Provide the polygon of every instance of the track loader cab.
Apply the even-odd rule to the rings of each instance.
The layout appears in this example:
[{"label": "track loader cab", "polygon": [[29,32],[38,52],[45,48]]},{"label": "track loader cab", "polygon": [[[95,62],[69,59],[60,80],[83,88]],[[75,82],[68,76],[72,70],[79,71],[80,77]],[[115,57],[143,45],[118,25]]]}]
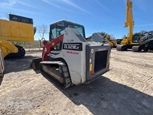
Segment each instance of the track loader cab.
[{"label": "track loader cab", "polygon": [[[47,74],[51,77],[55,79],[63,88],[67,88],[73,85],[77,85],[85,83],[88,83],[94,80],[106,72],[109,71],[109,61],[111,49],[111,46],[107,43],[96,42],[91,41],[87,41],[85,37],[85,31],[83,26],[81,25],[66,21],[60,21],[58,22],[50,25],[50,41],[46,42],[45,43],[43,49],[42,56],[42,60],[39,65],[41,72]],[[93,40],[96,37],[101,37],[100,33],[95,33],[91,36]]]},{"label": "track loader cab", "polygon": [[[56,22],[50,25],[49,40],[50,41],[54,40],[55,39],[59,36],[63,34],[64,34],[64,32],[67,27],[74,28],[81,34],[81,36],[85,38],[85,30],[84,26],[79,24],[64,20],[63,20]],[[62,42],[59,43],[55,46],[54,47],[52,50],[52,51],[54,54],[56,50],[57,52],[56,53],[61,50]]]},{"label": "track loader cab", "polygon": [[58,36],[64,33],[65,28],[70,27],[71,28],[75,28],[82,36],[83,37],[85,38],[86,37],[85,34],[85,29],[83,25],[79,24],[64,20],[62,20],[51,24],[50,27],[49,37],[50,41],[53,39],[57,38]]}]

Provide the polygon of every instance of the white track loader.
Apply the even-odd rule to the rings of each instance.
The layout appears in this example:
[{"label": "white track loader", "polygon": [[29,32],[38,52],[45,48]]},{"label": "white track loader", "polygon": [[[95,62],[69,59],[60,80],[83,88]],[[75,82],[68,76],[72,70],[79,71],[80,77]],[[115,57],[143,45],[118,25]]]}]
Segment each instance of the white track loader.
[{"label": "white track loader", "polygon": [[[85,83],[89,83],[99,77],[106,72],[109,71],[109,67],[110,63],[109,60],[111,51],[111,47],[107,41],[105,40],[102,42],[87,41],[85,37],[84,27],[81,25],[74,23],[66,21],[60,21],[50,25],[50,41],[43,41],[44,47],[43,45],[42,58],[40,59],[34,59],[32,62],[31,66],[34,70],[39,68],[41,72],[46,73],[52,77],[61,84],[63,88],[67,88],[73,85],[79,85]],[[95,38],[93,37],[100,37],[102,36],[98,33],[94,33],[92,36],[93,41]],[[102,39],[104,38],[99,38]]]}]

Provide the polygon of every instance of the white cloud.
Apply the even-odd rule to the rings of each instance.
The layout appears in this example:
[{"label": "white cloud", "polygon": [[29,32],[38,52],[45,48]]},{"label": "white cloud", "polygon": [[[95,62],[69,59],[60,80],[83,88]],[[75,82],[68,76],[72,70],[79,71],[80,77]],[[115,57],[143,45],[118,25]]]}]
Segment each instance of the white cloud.
[{"label": "white cloud", "polygon": [[74,7],[84,12],[91,14],[91,13],[84,9],[80,7],[76,4],[73,2],[69,0],[61,0],[61,1]]},{"label": "white cloud", "polygon": [[15,5],[16,4],[16,0],[6,0],[1,2],[0,1],[0,6],[1,8],[6,7],[10,7]]},{"label": "white cloud", "polygon": [[47,0],[42,0],[42,1],[47,3],[51,5],[60,9],[61,9],[63,8],[59,6],[50,2]]},{"label": "white cloud", "polygon": [[64,2],[70,5],[83,11],[85,12],[87,11],[77,5],[71,1],[67,0],[61,0]]},{"label": "white cloud", "polygon": [[[49,1],[50,0],[41,0],[44,2],[55,7],[60,9],[63,10],[70,12],[73,12],[71,10],[67,10],[67,9],[55,4],[54,3]],[[61,3],[61,0],[54,0],[59,2],[60,1]]]},{"label": "white cloud", "polygon": [[109,12],[111,12],[108,8],[97,0],[94,1],[97,2],[101,7],[102,5],[102,8]]},{"label": "white cloud", "polygon": [[17,2],[20,4],[22,4],[22,5],[26,6],[37,9],[38,8],[33,5],[28,4],[24,2],[18,0]]},{"label": "white cloud", "polygon": [[37,9],[35,6],[31,5],[20,0],[2,0],[4,1],[0,2],[0,6],[1,8],[5,8],[6,9],[7,8],[14,7],[14,4],[15,6],[18,2],[18,4],[22,4],[22,5],[26,6]]}]

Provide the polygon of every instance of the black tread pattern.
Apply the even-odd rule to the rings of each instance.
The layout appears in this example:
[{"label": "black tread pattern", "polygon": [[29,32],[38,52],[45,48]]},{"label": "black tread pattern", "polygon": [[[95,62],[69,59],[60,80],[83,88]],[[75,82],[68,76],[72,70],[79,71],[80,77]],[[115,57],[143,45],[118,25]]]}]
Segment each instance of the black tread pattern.
[{"label": "black tread pattern", "polygon": [[23,47],[18,45],[14,45],[18,48],[18,52],[16,53],[11,53],[6,56],[5,59],[19,59],[25,56],[25,51]]},{"label": "black tread pattern", "polygon": [[[55,77],[51,77],[51,75],[50,75],[43,70],[42,65],[44,64],[40,64],[40,68],[39,66],[40,70],[40,71],[45,77],[45,75],[49,75],[52,79],[53,80],[54,80],[55,84],[59,86],[60,88],[65,89],[70,88],[68,87],[72,86],[72,83],[70,77],[69,71],[67,66],[65,65],[59,65],[59,71],[61,74],[61,76],[64,80],[64,84],[62,84],[57,80],[53,78]],[[51,67],[51,65],[48,64],[46,65]]]},{"label": "black tread pattern", "polygon": [[64,78],[64,82],[63,87],[65,89],[71,86],[71,82],[70,75],[68,69],[69,68],[65,65],[61,65],[63,66],[60,66],[61,72],[62,77]]}]

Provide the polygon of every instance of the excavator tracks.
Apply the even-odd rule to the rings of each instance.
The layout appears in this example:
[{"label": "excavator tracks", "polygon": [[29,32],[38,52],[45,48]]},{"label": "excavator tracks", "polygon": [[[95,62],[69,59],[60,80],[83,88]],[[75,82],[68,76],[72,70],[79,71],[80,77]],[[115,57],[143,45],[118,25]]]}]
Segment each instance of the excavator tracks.
[{"label": "excavator tracks", "polygon": [[139,46],[133,46],[132,49],[133,52],[140,52],[141,51],[141,47]]},{"label": "excavator tracks", "polygon": [[19,59],[25,56],[25,51],[23,47],[18,45],[14,45],[18,48],[18,52],[16,53],[11,53],[6,56],[5,59]]},{"label": "excavator tracks", "polygon": [[126,45],[117,45],[116,50],[119,51],[127,51],[127,49]]},{"label": "excavator tracks", "polygon": [[72,85],[69,72],[68,68],[65,63],[64,63],[60,61],[43,61],[45,62],[41,62],[40,65],[40,70],[42,74],[46,74],[48,75],[56,81],[56,85],[57,83],[61,88],[65,89],[71,86]]}]

